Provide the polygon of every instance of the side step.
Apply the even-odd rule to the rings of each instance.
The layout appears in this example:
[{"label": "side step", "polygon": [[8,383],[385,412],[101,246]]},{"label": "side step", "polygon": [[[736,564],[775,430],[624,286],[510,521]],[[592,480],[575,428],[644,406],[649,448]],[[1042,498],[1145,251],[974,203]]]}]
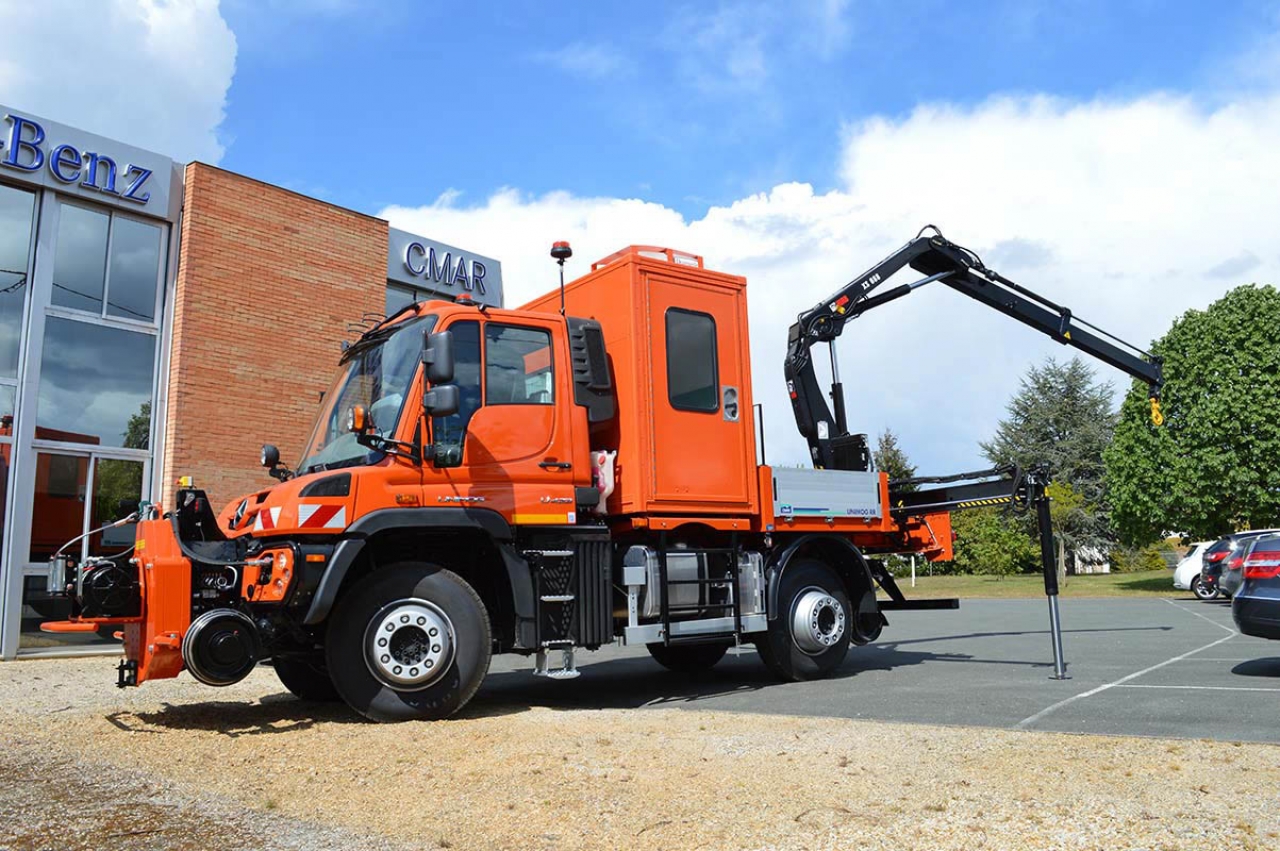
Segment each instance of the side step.
[{"label": "side step", "polygon": [[545,644],[550,645],[562,644],[567,645],[559,648],[562,655],[561,667],[557,669],[549,669],[548,648],[539,649],[537,653],[533,675],[555,680],[565,680],[577,678],[580,674],[576,667],[574,659],[574,648],[571,642],[556,642],[552,641]]}]

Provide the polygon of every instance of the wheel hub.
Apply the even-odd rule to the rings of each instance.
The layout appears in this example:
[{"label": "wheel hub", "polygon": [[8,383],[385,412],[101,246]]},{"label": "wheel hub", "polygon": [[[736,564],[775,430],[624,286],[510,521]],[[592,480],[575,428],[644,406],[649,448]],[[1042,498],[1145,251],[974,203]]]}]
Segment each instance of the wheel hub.
[{"label": "wheel hub", "polygon": [[809,587],[799,595],[792,616],[792,635],[798,648],[809,655],[817,655],[838,644],[844,635],[846,626],[846,613],[839,601],[822,589]]},{"label": "wheel hub", "polygon": [[374,676],[394,690],[416,690],[436,681],[451,665],[455,650],[455,635],[451,621],[439,607],[429,601],[411,599],[393,602],[382,609],[372,618],[365,635],[364,650],[367,664]]}]

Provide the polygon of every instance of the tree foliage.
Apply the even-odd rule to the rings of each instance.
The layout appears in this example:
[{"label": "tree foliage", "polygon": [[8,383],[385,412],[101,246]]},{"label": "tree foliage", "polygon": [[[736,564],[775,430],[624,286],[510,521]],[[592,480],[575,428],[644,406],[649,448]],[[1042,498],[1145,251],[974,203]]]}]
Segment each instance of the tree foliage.
[{"label": "tree foliage", "polygon": [[955,572],[1005,576],[1036,569],[1038,565],[1038,549],[1017,518],[997,507],[956,512],[951,516],[955,535],[953,567]]},{"label": "tree foliage", "polygon": [[[897,436],[887,427],[878,437],[877,446],[873,452],[873,459],[878,470],[886,472],[891,480],[895,479],[910,478],[916,474],[916,466],[911,464],[906,453],[899,445]],[[902,488],[904,492],[915,490],[915,486],[909,485]]]},{"label": "tree foliage", "polygon": [[1000,421],[993,439],[979,444],[986,458],[995,465],[1015,464],[1025,468],[1038,463],[1050,463],[1054,488],[1050,495],[1061,503],[1055,508],[1054,527],[1071,553],[1085,546],[1105,548],[1112,537],[1107,516],[1107,499],[1102,455],[1112,438],[1116,417],[1113,410],[1114,388],[1109,382],[1098,383],[1093,370],[1077,357],[1064,364],[1049,358],[1041,366],[1030,369],[1007,407],[1007,417]]},{"label": "tree foliage", "polygon": [[1113,443],[1106,455],[1106,477],[1117,530],[1128,543],[1143,544],[1156,540],[1165,531],[1180,531],[1198,539],[1215,537],[1232,529],[1273,525],[1280,519],[1280,294],[1274,287],[1252,285],[1235,288],[1205,310],[1188,310],[1152,348],[1164,360],[1163,427],[1150,425],[1147,389],[1135,383],[1123,403]]}]

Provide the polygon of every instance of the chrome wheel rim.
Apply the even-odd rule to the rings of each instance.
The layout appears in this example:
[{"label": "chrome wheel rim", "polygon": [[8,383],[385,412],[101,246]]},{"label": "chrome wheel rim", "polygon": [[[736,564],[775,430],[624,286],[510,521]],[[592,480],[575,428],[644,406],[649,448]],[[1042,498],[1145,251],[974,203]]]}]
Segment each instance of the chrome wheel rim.
[{"label": "chrome wheel rim", "polygon": [[810,587],[801,592],[794,607],[791,620],[793,640],[800,650],[809,655],[817,655],[837,645],[843,638],[846,628],[846,614],[844,608],[836,598],[820,588]]},{"label": "chrome wheel rim", "polygon": [[402,599],[384,606],[371,620],[365,633],[364,654],[369,670],[379,681],[396,690],[418,690],[439,679],[450,666],[454,658],[456,638],[452,623],[443,610],[429,601],[418,599]]}]

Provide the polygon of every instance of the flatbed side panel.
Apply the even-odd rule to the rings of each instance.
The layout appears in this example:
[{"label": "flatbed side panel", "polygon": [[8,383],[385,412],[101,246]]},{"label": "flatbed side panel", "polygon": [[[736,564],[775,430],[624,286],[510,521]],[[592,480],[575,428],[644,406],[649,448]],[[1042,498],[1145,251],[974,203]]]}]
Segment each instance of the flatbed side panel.
[{"label": "flatbed side panel", "polygon": [[885,534],[898,530],[889,516],[887,505],[884,501],[883,473],[874,472],[772,468],[767,484],[762,477],[762,492],[767,489],[773,503],[771,513],[764,515],[764,522],[773,524],[775,532],[836,532],[848,535]]}]

